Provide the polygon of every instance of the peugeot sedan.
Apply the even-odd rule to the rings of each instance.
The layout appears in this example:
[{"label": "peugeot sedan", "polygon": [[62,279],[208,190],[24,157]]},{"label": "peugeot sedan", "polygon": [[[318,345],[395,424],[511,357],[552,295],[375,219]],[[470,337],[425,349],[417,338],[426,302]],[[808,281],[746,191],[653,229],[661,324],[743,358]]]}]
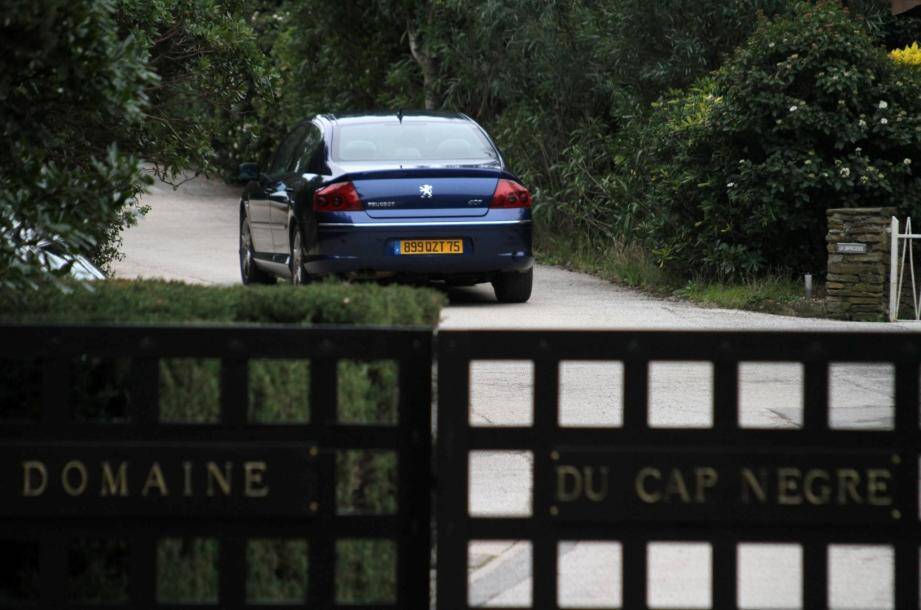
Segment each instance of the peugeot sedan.
[{"label": "peugeot sedan", "polygon": [[321,115],[297,125],[282,141],[267,169],[249,163],[241,165],[240,178],[247,183],[240,206],[240,265],[243,284],[270,283],[281,277],[299,285],[328,275],[465,285],[491,282],[499,302],[522,303],[530,298],[533,276],[531,194],[508,169],[494,142],[478,124],[463,114],[426,112],[369,114]]}]

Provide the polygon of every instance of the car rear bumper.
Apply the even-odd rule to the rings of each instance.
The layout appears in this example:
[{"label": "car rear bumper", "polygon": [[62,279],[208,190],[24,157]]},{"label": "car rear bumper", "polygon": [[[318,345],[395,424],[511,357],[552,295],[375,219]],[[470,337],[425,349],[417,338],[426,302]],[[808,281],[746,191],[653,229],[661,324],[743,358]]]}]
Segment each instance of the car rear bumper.
[{"label": "car rear bumper", "polygon": [[[469,220],[360,222],[322,221],[318,223],[315,247],[304,259],[307,272],[316,275],[346,273],[391,273],[400,275],[423,276],[432,279],[449,279],[456,276],[480,276],[480,282],[497,273],[512,271],[525,271],[533,266],[532,245],[532,227],[530,218],[510,218],[506,215],[498,218],[483,217]],[[463,254],[399,255],[399,241],[405,239],[463,239]]]}]

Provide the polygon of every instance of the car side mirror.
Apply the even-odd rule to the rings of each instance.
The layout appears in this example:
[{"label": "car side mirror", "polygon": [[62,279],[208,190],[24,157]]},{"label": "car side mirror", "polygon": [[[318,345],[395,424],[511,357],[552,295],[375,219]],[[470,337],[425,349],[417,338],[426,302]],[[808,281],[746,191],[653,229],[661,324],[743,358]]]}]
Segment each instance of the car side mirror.
[{"label": "car side mirror", "polygon": [[244,163],[239,166],[239,182],[248,182],[258,180],[260,173],[258,164],[254,163]]}]

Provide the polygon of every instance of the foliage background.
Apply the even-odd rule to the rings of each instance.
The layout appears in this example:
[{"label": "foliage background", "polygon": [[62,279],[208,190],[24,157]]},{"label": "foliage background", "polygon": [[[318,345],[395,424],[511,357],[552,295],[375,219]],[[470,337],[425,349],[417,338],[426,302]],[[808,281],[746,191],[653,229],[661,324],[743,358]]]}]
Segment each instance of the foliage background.
[{"label": "foliage background", "polygon": [[[641,252],[644,258],[683,278],[690,273],[737,278],[768,272],[793,273],[814,265],[815,223],[804,231],[810,241],[794,261],[775,255],[771,232],[743,231],[728,241],[712,218],[690,216],[707,224],[706,252],[690,255],[694,245],[661,225],[675,210],[660,214],[643,187],[655,175],[710,177],[727,173],[710,156],[689,154],[681,168],[666,162],[665,153],[683,108],[689,111],[704,95],[729,98],[718,91],[740,59],[754,30],[817,3],[804,0],[493,0],[471,3],[458,0],[151,0],[0,0],[4,16],[0,26],[0,122],[7,145],[0,154],[0,285],[21,287],[42,282],[47,275],[27,246],[49,238],[104,265],[116,258],[119,232],[137,216],[136,197],[146,182],[138,164],[142,159],[167,180],[179,180],[186,169],[232,177],[240,161],[264,161],[288,126],[315,113],[362,109],[430,107],[465,112],[488,128],[523,181],[537,193],[538,243],[552,255],[561,240]],[[866,68],[870,49],[893,50],[921,40],[921,15],[891,16],[888,0],[816,0],[823,9],[845,11],[849,22],[835,21],[837,48],[827,44],[811,61],[813,73],[838,62],[859,43],[866,53],[846,59]],[[843,187],[828,185],[820,196],[810,195],[810,206],[853,205],[869,197],[839,197]],[[654,192],[668,208],[687,191]],[[727,195],[710,193],[712,207],[726,206]],[[901,185],[895,200],[915,196]],[[864,103],[870,91],[855,90]],[[800,23],[805,32],[819,24]]]}]

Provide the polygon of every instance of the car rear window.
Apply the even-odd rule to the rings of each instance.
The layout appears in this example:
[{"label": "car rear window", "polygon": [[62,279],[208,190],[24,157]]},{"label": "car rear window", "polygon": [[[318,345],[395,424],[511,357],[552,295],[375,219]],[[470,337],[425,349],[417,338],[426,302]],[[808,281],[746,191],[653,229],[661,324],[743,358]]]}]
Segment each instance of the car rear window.
[{"label": "car rear window", "polygon": [[401,123],[365,123],[339,126],[333,140],[333,158],[338,161],[435,161],[458,160],[492,160],[498,158],[495,150],[479,129],[468,122],[427,122],[405,121]]}]

